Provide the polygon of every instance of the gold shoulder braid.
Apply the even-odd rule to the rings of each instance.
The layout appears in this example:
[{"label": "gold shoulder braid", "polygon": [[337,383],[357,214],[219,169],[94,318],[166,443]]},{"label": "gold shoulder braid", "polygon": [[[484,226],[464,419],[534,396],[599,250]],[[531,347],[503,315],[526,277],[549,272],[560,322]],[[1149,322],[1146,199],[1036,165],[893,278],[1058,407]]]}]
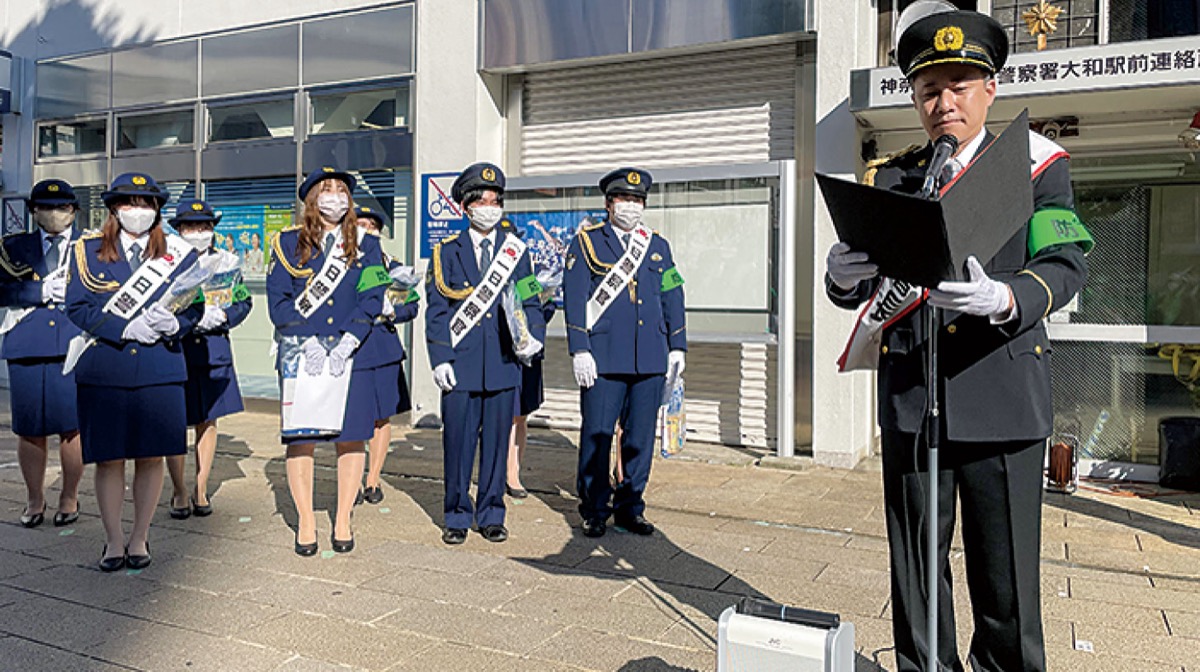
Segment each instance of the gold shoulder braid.
[{"label": "gold shoulder braid", "polygon": [[33,271],[32,267],[26,264],[14,261],[9,257],[6,245],[0,244],[0,268],[15,278],[25,275]]},{"label": "gold shoulder braid", "polygon": [[[281,247],[280,239],[282,232],[274,234],[271,239],[270,244],[273,254],[274,260],[282,264],[285,269],[292,277],[301,278],[306,278],[312,276],[314,271],[310,268],[301,269],[294,266],[289,262]],[[299,226],[283,229],[286,231],[298,229]]]},{"label": "gold shoulder braid", "polygon": [[81,283],[90,291],[97,293],[107,293],[114,292],[120,288],[120,283],[114,280],[110,281],[103,281],[94,276],[90,271],[84,242],[90,238],[85,237],[76,241],[73,246],[75,259]]},{"label": "gold shoulder braid", "polygon": [[895,159],[910,153],[921,149],[924,145],[916,144],[912,144],[899,151],[887,154],[867,162],[865,171],[862,178],[862,183],[870,186],[874,186],[874,181],[877,170]]},{"label": "gold shoulder braid", "polygon": [[455,237],[451,237],[442,242],[435,245],[433,249],[431,264],[432,269],[437,288],[440,293],[448,299],[462,301],[469,297],[473,288],[469,285],[461,289],[456,289],[449,287],[446,283],[444,278],[441,257],[441,251],[443,243],[451,240]]},{"label": "gold shoulder braid", "polygon": [[580,239],[583,256],[590,270],[597,275],[606,275],[613,265],[599,261],[589,236],[587,226],[578,235]]}]

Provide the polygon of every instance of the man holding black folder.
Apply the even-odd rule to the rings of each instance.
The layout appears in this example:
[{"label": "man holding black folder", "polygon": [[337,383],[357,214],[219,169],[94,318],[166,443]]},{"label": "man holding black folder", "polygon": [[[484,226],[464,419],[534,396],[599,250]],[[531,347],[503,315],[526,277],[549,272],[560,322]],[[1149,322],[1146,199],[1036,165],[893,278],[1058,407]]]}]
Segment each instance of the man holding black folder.
[{"label": "man holding black folder", "polygon": [[[938,364],[940,453],[938,515],[939,610],[938,669],[963,670],[956,646],[948,550],[953,535],[956,490],[960,495],[967,580],[975,620],[969,658],[975,671],[1045,670],[1039,591],[1041,473],[1045,443],[1052,430],[1049,343],[1042,319],[1071,300],[1087,279],[1085,255],[1092,241],[1074,212],[1066,151],[1039,135],[1029,135],[1034,217],[990,259],[967,258],[965,281],[939,283],[925,298],[921,288],[883,278],[866,254],[839,242],[829,250],[826,294],[837,305],[852,310],[864,304],[883,326],[870,358],[877,356],[884,487],[892,574],[893,629],[898,670],[922,670],[927,657],[924,537],[927,521],[926,365],[927,315],[931,305],[941,308]],[[938,137],[953,135],[958,149],[934,178],[944,191],[994,140],[984,124],[997,89],[994,75],[1007,59],[1008,41],[1003,28],[989,16],[929,1],[915,3],[901,17],[895,60],[912,84],[914,106],[931,143],[870,163],[865,179],[880,188],[916,195],[922,188]]]}]

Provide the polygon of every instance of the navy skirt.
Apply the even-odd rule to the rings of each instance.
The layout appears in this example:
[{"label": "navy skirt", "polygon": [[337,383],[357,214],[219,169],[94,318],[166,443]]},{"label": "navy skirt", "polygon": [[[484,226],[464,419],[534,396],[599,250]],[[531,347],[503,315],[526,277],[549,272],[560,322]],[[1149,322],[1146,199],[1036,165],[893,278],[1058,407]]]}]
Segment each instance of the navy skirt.
[{"label": "navy skirt", "polygon": [[187,425],[192,426],[243,411],[244,407],[234,368],[230,365],[199,369],[189,368],[187,381],[185,384]]},{"label": "navy skirt", "polygon": [[186,396],[184,383],[180,382],[133,388],[126,388],[81,384],[77,385],[77,393],[83,460],[87,464],[125,459],[134,459],[181,455],[187,452]]},{"label": "navy skirt", "polygon": [[76,399],[76,386],[74,374],[61,375],[65,358],[24,358],[8,360],[12,422],[14,434],[25,437],[43,437],[79,430]]},{"label": "navy skirt", "polygon": [[289,445],[294,444],[305,444],[321,442],[353,442],[366,441],[373,437],[376,417],[376,405],[375,378],[371,369],[352,370],[341,434],[333,437],[285,436],[281,438],[282,443]]},{"label": "navy skirt", "polygon": [[544,401],[542,359],[537,359],[529,366],[521,366],[521,372],[522,376],[518,392],[515,396],[514,416],[528,416],[540,408]]},{"label": "navy skirt", "polygon": [[411,410],[412,406],[402,362],[391,364],[363,371],[362,374],[371,373],[375,392],[375,420],[380,421],[387,420],[394,416]]}]

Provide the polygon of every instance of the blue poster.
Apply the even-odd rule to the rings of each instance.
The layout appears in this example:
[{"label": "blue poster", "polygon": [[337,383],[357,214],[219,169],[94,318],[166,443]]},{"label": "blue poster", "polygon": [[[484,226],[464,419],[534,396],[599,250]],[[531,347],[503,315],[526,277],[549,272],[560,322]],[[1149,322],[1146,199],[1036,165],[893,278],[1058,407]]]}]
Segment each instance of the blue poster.
[{"label": "blue poster", "polygon": [[606,216],[605,210],[577,210],[573,211],[506,213],[506,218],[519,230],[523,232],[523,240],[529,249],[535,272],[539,271],[560,269],[565,261],[567,249],[580,227],[604,220]]},{"label": "blue poster", "polygon": [[421,178],[421,224],[419,257],[431,258],[433,246],[442,240],[465,229],[467,224],[464,214],[459,206],[451,197],[451,188],[460,173],[424,173]]},{"label": "blue poster", "polygon": [[230,252],[238,256],[242,263],[243,272],[248,276],[262,276],[265,272],[263,248],[265,236],[265,205],[252,205],[250,206],[232,206],[221,209],[222,219],[215,229],[214,244],[216,248]]}]

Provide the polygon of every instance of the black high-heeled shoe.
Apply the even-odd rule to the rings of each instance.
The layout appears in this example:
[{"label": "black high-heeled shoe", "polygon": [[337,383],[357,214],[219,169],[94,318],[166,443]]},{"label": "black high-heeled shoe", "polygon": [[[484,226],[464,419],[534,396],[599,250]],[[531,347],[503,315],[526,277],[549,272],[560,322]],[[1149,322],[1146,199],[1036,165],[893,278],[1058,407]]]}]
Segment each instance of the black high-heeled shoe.
[{"label": "black high-heeled shoe", "polygon": [[297,534],[294,549],[295,553],[303,557],[309,557],[314,556],[317,552],[319,547],[317,541],[307,544],[301,544],[298,540],[298,532]]},{"label": "black high-heeled shoe", "polygon": [[105,557],[107,553],[107,543],[102,550],[102,557],[98,563],[98,568],[102,571],[108,573],[114,572],[124,568],[126,560],[124,556],[109,557]]},{"label": "black high-heeled shoe", "polygon": [[211,504],[211,499],[209,504],[202,505],[198,504],[195,496],[191,496],[191,509],[193,514],[199,517],[207,517],[213,513],[213,508]]},{"label": "black high-heeled shoe", "polygon": [[34,514],[30,514],[26,512],[22,513],[19,520],[22,526],[28,528],[34,528],[40,526],[44,521],[45,506],[43,506],[43,510],[41,512]]},{"label": "black high-heeled shoe", "polygon": [[78,520],[80,512],[78,507],[74,512],[64,512],[60,511],[56,512],[53,518],[53,525],[56,527],[60,527],[72,524]]},{"label": "black high-heeled shoe", "polygon": [[138,570],[143,569],[151,564],[152,558],[150,554],[149,544],[146,541],[146,553],[143,555],[132,555],[128,553],[128,546],[126,548],[125,565],[131,569]]},{"label": "black high-heeled shoe", "polygon": [[348,553],[354,549],[355,543],[353,536],[347,541],[338,540],[331,532],[331,542],[333,550],[338,553]]}]

